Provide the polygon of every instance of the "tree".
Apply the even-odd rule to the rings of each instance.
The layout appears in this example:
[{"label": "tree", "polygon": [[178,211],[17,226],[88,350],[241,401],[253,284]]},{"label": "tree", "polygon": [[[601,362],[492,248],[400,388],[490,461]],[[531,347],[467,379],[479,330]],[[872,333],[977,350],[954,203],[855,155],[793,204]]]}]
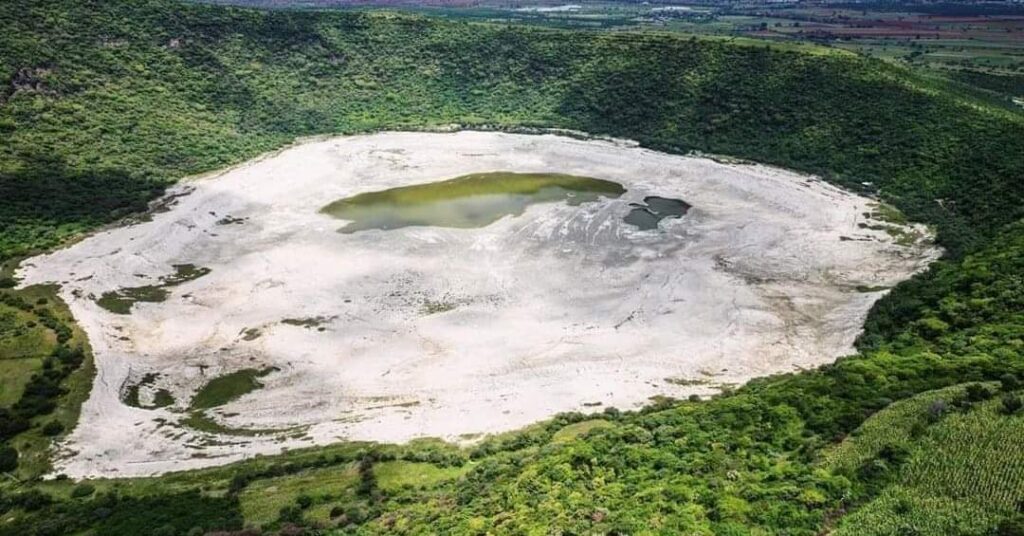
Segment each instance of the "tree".
[{"label": "tree", "polygon": [[1024,408],[1024,402],[1019,396],[1011,395],[1006,395],[1002,400],[1002,412],[1007,415],[1012,415],[1020,411],[1023,406]]},{"label": "tree", "polygon": [[373,467],[375,460],[371,453],[361,459],[358,466],[358,471],[360,478],[360,482],[356,492],[360,495],[369,497],[373,495],[377,488],[376,478]]},{"label": "tree", "polygon": [[9,439],[29,428],[29,421],[22,416],[12,412],[6,408],[0,408],[0,440],[4,440]]}]

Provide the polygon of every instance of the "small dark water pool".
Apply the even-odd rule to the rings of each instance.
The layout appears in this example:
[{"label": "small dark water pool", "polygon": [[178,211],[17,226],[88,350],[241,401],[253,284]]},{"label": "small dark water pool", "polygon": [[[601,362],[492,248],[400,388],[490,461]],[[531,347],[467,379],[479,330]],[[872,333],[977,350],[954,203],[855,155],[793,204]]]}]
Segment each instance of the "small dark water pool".
[{"label": "small dark water pool", "polygon": [[631,203],[632,210],[625,216],[624,221],[643,230],[657,229],[661,220],[668,218],[678,218],[686,214],[692,206],[682,200],[655,196],[648,196],[643,199],[643,203]]}]

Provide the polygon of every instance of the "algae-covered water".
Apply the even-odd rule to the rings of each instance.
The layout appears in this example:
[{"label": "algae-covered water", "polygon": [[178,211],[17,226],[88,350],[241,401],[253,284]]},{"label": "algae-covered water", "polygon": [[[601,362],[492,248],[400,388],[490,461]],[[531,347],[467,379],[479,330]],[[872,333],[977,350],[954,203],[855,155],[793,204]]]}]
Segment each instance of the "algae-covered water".
[{"label": "algae-covered water", "polygon": [[492,172],[467,175],[448,180],[365,193],[338,200],[324,207],[321,211],[334,217],[351,221],[339,231],[349,233],[372,229],[389,230],[413,226],[430,226],[454,228],[473,228],[486,226],[506,216],[519,216],[532,204],[562,202],[573,205],[596,201],[603,197],[616,199],[626,191],[621,184],[606,180],[555,173],[526,173]]}]

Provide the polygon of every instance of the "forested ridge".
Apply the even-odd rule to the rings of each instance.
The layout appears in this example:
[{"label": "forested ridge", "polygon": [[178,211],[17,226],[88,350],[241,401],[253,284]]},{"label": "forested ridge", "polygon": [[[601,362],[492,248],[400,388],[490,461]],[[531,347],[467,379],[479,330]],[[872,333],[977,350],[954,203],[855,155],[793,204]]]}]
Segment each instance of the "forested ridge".
[{"label": "forested ridge", "polygon": [[[0,260],[38,251],[139,210],[176,179],[240,162],[305,135],[410,128],[566,128],[636,140],[657,150],[723,154],[815,173],[846,187],[878,194],[913,219],[934,225],[949,256],[881,300],[868,319],[859,354],[814,371],[764,378],[707,401],[662,401],[639,413],[570,414],[465,450],[430,443],[402,446],[342,445],[181,475],[131,481],[9,483],[2,486],[0,534],[197,534],[258,524],[265,530],[382,534],[987,534],[1023,534],[1024,478],[1005,439],[1024,441],[1019,404],[1024,355],[1024,116],[951,84],[847,53],[821,49],[811,53],[753,44],[659,34],[597,33],[457,23],[388,12],[302,12],[235,9],[162,1],[16,1],[0,3]],[[973,477],[921,468],[930,448],[947,452],[951,467],[980,458],[1004,458]],[[872,421],[907,424],[899,442],[871,432]],[[972,422],[1001,441],[956,442]],[[430,481],[403,482],[395,468],[434,475]],[[829,461],[837,448],[863,453],[841,464]]]}]

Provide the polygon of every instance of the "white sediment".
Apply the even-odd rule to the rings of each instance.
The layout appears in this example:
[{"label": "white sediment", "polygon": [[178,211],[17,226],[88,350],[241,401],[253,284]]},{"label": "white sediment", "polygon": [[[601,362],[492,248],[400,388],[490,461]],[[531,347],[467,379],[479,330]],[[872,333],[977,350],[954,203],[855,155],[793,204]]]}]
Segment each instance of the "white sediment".
[{"label": "white sediment", "polygon": [[[135,476],[221,464],[259,453],[346,440],[403,441],[428,435],[452,440],[514,429],[563,411],[637,408],[656,395],[682,397],[768,374],[817,366],[849,352],[869,307],[883,293],[855,288],[891,286],[923,268],[938,252],[924,241],[899,246],[885,231],[864,228],[872,202],[811,177],[765,166],[722,164],[706,159],[668,155],[621,144],[556,137],[463,132],[450,134],[392,133],[337,138],[301,145],[218,176],[180,185],[177,192],[192,190],[150,221],[101,232],[69,247],[22,263],[23,284],[55,282],[92,342],[99,372],[77,428],[62,445],[56,471],[73,476]],[[354,194],[489,171],[556,172],[613,180],[629,189],[621,198],[574,206],[556,202],[531,206],[526,213],[478,229],[410,228],[342,234],[335,231],[346,223],[317,212],[326,203]],[[264,387],[211,413],[228,428],[292,430],[255,436],[210,436],[182,425],[191,396],[209,379],[241,368],[278,368],[263,379]],[[103,292],[155,283],[185,262],[212,269],[210,274],[173,288],[166,302],[136,304],[129,315],[116,315],[95,304]],[[622,222],[629,205],[650,194],[681,199],[694,206],[684,218],[663,221],[658,231],[640,231]],[[124,388],[147,373],[161,374],[139,394],[146,402],[157,388],[170,390],[177,403],[162,409],[133,408],[121,402]],[[283,319],[322,318],[321,326],[289,325]],[[258,338],[242,336],[255,327]]]}]

